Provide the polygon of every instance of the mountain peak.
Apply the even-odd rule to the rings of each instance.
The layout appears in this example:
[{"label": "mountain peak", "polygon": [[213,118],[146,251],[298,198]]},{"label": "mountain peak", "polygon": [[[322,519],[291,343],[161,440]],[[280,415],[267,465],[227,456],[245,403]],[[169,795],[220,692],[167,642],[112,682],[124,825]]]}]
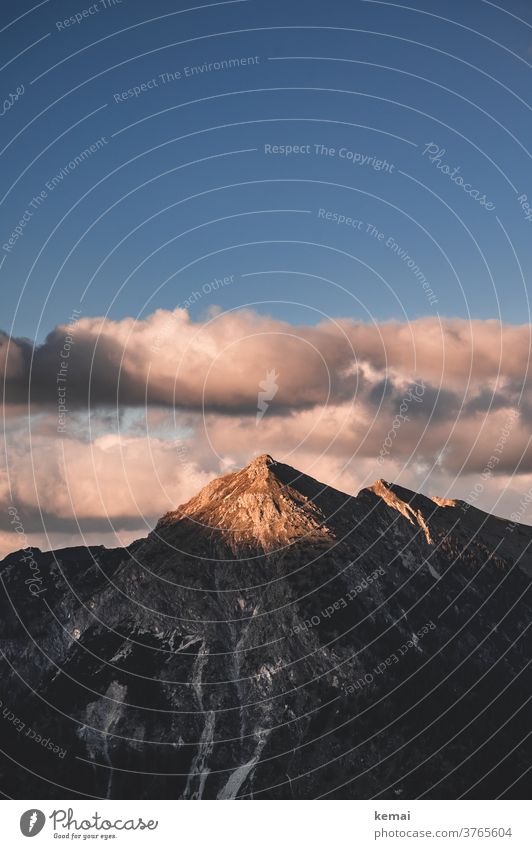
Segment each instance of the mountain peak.
[{"label": "mountain peak", "polygon": [[268,467],[275,464],[276,461],[267,453],[264,453],[259,455],[252,459],[246,468],[257,468]]},{"label": "mountain peak", "polygon": [[412,524],[418,524],[425,536],[427,543],[432,544],[432,540],[429,528],[425,517],[422,510],[425,501],[429,501],[425,496],[414,493],[398,485],[390,483],[382,479],[377,479],[368,489],[384,501],[387,505],[400,513]]},{"label": "mountain peak", "polygon": [[253,482],[256,478],[266,480],[270,474],[270,470],[276,465],[276,461],[268,454],[264,453],[259,455],[249,462],[250,463],[239,472],[242,473],[246,473],[249,480]]},{"label": "mountain peak", "polygon": [[196,533],[216,534],[235,552],[252,548],[266,553],[294,543],[301,539],[330,540],[333,534],[326,525],[326,517],[350,501],[350,497],[331,488],[285,464],[276,461],[268,454],[260,454],[242,469],[225,475],[212,481],[190,500],[162,517],[157,526],[157,532],[172,525],[179,532],[194,528]]}]

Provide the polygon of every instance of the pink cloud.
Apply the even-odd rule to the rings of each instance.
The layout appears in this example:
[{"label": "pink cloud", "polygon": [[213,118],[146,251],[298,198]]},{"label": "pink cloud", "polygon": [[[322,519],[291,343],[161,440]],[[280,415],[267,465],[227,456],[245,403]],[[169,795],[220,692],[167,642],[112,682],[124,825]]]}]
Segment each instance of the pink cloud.
[{"label": "pink cloud", "polygon": [[[246,310],[216,314],[204,323],[193,323],[185,310],[159,311],[139,322],[129,318],[118,321],[96,318],[81,318],[74,327],[56,327],[41,346],[33,348],[31,395],[33,405],[53,406],[56,401],[56,376],[66,335],[74,337],[68,360],[68,396],[71,407],[133,405],[149,404],[250,414],[256,406],[257,385],[269,369],[281,374],[277,403],[279,412],[321,404],[344,402],[379,377],[400,384],[419,377],[439,388],[440,384],[460,395],[483,383],[491,390],[518,389],[523,382],[530,353],[531,326],[506,326],[497,321],[439,320],[431,317],[407,323],[389,322],[370,325],[345,319],[308,326],[293,325]],[[7,402],[21,404],[27,399],[32,346],[25,340],[12,340],[8,354],[5,337],[0,348],[7,379]]]}]

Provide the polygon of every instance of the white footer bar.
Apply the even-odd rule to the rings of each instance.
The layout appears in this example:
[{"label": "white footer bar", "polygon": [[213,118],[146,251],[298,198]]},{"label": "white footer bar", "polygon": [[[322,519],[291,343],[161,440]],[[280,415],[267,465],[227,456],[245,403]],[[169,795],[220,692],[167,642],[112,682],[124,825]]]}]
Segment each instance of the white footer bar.
[{"label": "white footer bar", "polygon": [[522,801],[306,801],[242,801],[238,803],[215,801],[188,802],[143,800],[9,801],[1,802],[0,813],[2,844],[7,847],[28,846],[28,838],[35,837],[35,847],[85,845],[133,847],[216,849],[234,849],[241,846],[256,849],[310,849],[385,847],[431,848],[490,847],[497,849],[532,849],[532,827],[529,814],[530,804]]}]

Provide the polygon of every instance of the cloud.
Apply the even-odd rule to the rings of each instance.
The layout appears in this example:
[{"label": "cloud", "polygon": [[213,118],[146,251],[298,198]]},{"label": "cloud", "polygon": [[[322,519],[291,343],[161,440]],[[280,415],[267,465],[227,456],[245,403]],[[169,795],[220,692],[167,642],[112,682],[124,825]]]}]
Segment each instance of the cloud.
[{"label": "cloud", "polygon": [[[353,493],[380,476],[435,494],[466,497],[474,476],[481,476],[491,455],[496,457],[483,497],[489,510],[504,490],[502,503],[508,515],[519,500],[520,481],[531,475],[529,376],[531,326],[508,326],[495,321],[421,319],[408,323],[391,322],[369,325],[342,318],[310,326],[293,325],[248,311],[212,314],[206,322],[192,322],[185,310],[159,311],[141,321],[82,317],[73,325],[56,327],[41,345],[0,336],[0,364],[6,384],[6,451],[0,484],[0,499],[9,504],[10,492],[24,519],[29,539],[49,548],[43,526],[54,540],[81,541],[79,527],[90,541],[127,540],[146,533],[160,515],[186,500],[213,477],[247,463],[252,455],[265,451],[337,488]],[[259,387],[271,370],[278,374],[276,391],[262,417],[256,417]],[[64,387],[67,412],[65,430],[58,434],[58,387]],[[5,521],[0,520],[0,545],[17,547]]]},{"label": "cloud", "polygon": [[523,384],[531,381],[524,367],[530,360],[531,326],[506,326],[497,321],[440,320],[431,317],[408,323],[365,324],[349,320],[325,321],[316,326],[296,326],[246,310],[216,314],[204,323],[194,323],[185,310],[159,311],[141,321],[82,317],[73,325],[56,327],[41,346],[26,340],[0,336],[0,365],[6,378],[6,405],[25,405],[29,396],[32,409],[57,406],[58,386],[64,386],[70,409],[153,405],[174,408],[214,411],[225,414],[255,414],[258,385],[272,369],[280,375],[276,404],[277,414],[287,415],[295,409],[308,409],[320,404],[345,402],[367,389],[387,391],[420,377],[437,389],[455,392],[456,403],[469,402],[481,391],[489,404],[489,393],[504,394],[505,400],[517,398]]},{"label": "cloud", "polygon": [[[2,489],[0,493],[3,504],[16,506],[29,542],[49,549],[46,536],[81,541],[82,535],[94,542],[104,535],[129,540],[146,535],[161,514],[187,500],[213,476],[208,471],[202,472],[188,455],[181,440],[108,433],[90,441],[73,436],[59,441],[56,434],[50,435],[49,421],[40,419],[32,429],[13,429],[7,438],[7,466],[3,457],[1,471]],[[10,522],[7,507],[0,515],[0,532],[5,549],[16,548],[16,538],[10,532]]]}]

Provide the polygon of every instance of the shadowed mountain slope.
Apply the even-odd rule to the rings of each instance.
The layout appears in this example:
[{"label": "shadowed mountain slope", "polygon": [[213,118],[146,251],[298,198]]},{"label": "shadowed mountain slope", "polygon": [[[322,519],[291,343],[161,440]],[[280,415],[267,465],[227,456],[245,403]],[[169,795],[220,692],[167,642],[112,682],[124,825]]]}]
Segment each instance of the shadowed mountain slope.
[{"label": "shadowed mountain slope", "polygon": [[[125,549],[77,548],[45,553],[34,550],[29,561],[18,551],[2,561],[0,645],[2,653],[1,787],[15,798],[87,796],[123,798],[364,798],[527,797],[527,770],[531,763],[530,661],[530,529],[488,515],[464,503],[426,497],[380,480],[353,498],[263,454],[243,469],[213,481],[190,501],[162,517],[150,535]],[[27,581],[38,569],[38,594],[32,594]]]}]

